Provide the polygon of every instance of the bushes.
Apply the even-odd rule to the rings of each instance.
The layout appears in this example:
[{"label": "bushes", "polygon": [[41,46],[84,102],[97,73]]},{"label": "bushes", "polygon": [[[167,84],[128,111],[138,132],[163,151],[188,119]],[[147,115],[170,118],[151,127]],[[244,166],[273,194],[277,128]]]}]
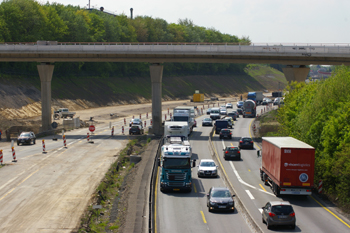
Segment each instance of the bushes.
[{"label": "bushes", "polygon": [[335,199],[343,206],[350,207],[350,103],[350,71],[349,67],[342,66],[337,68],[333,76],[325,80],[312,83],[307,85],[304,83],[292,83],[286,89],[290,92],[286,96],[285,101],[285,105],[278,110],[278,120],[281,124],[282,128],[279,134],[292,136],[311,145],[316,148],[315,180],[323,179],[324,192]]}]

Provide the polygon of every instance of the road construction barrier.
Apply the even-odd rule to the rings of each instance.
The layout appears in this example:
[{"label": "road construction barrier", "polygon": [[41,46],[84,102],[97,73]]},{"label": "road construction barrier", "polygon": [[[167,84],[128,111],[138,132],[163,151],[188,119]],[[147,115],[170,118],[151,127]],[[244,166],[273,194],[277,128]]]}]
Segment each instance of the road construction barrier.
[{"label": "road construction barrier", "polygon": [[124,125],[126,125],[126,119],[124,117]]},{"label": "road construction barrier", "polygon": [[168,109],[168,115],[169,113],[169,107]]},{"label": "road construction barrier", "polygon": [[170,120],[172,117],[172,113],[170,113]]},{"label": "road construction barrier", "polygon": [[167,117],[166,118],[167,115],[165,113],[165,121]]},{"label": "road construction barrier", "polygon": [[140,115],[140,119],[142,119],[141,113]]},{"label": "road construction barrier", "polygon": [[146,114],[146,118],[148,119],[148,111]]},{"label": "road construction barrier", "polygon": [[87,134],[87,141],[88,143],[90,139],[88,138],[90,137],[88,132]]},{"label": "road construction barrier", "polygon": [[319,180],[318,189],[318,193],[322,193],[323,185],[323,181],[321,180]]},{"label": "road construction barrier", "polygon": [[203,109],[201,109],[201,113],[203,116]]},{"label": "road construction barrier", "polygon": [[150,125],[151,127],[153,122],[151,118],[150,123]]},{"label": "road construction barrier", "polygon": [[133,120],[134,118],[134,114],[132,118]]},{"label": "road construction barrier", "polygon": [[203,109],[205,109],[205,106],[203,104]]},{"label": "road construction barrier", "polygon": [[0,150],[0,162],[2,166],[3,160],[3,150]]},{"label": "road construction barrier", "polygon": [[46,153],[45,148],[45,142],[43,138],[42,143],[43,153]]},{"label": "road construction barrier", "polygon": [[63,144],[65,148],[67,147],[66,142],[66,138],[64,134],[63,137]]},{"label": "road construction barrier", "polygon": [[208,108],[210,108],[209,104],[208,103]]},{"label": "road construction barrier", "polygon": [[146,127],[146,121],[144,121],[144,127]]},{"label": "road construction barrier", "polygon": [[114,127],[113,125],[111,132],[111,136],[115,135],[114,134]]},{"label": "road construction barrier", "polygon": [[16,157],[15,151],[14,147],[12,147],[12,151],[13,161],[11,162],[17,162]]},{"label": "road construction barrier", "polygon": [[218,102],[218,108],[220,106]]},{"label": "road construction barrier", "polygon": [[124,126],[122,126],[122,134],[124,134]]}]

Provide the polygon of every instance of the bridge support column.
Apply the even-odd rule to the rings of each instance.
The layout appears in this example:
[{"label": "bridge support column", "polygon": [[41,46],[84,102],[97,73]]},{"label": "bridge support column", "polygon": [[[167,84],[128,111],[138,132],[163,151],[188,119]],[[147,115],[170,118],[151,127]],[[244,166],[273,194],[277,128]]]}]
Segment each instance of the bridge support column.
[{"label": "bridge support column", "polygon": [[288,82],[295,81],[300,82],[304,82],[309,74],[310,68],[308,68],[303,65],[302,65],[299,67],[288,66],[284,68],[282,68],[282,69],[286,78]]},{"label": "bridge support column", "polygon": [[41,90],[42,112],[42,126],[41,131],[46,131],[51,129],[52,118],[51,111],[51,83],[54,67],[55,66],[49,63],[43,63],[39,65],[37,65],[37,66],[41,82]]},{"label": "bridge support column", "polygon": [[155,135],[163,135],[162,128],[162,82],[163,66],[159,64],[151,64],[150,67],[150,73],[152,85],[152,122],[153,120],[152,126],[152,130]]}]

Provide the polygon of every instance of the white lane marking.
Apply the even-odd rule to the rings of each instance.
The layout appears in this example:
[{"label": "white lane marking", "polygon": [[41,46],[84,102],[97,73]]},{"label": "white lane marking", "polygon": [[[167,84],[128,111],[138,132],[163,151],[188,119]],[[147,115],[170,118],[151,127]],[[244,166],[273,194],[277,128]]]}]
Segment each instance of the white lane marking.
[{"label": "white lane marking", "polygon": [[254,197],[249,190],[245,190],[248,195],[251,199],[256,199]]},{"label": "white lane marking", "polygon": [[[269,194],[273,196],[275,196],[275,195],[271,193],[255,187],[255,186],[249,184],[242,180],[239,174],[238,175],[238,171],[236,170],[232,161],[229,161],[230,164],[232,169],[236,176],[239,182],[242,183],[242,184],[259,191],[264,193]],[[222,138],[222,143],[224,149],[225,147],[224,140]]]}]

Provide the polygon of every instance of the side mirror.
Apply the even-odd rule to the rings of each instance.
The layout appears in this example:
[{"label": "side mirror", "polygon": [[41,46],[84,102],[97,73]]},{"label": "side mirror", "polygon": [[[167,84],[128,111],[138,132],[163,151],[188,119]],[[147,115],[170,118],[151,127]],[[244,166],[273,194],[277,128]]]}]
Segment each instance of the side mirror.
[{"label": "side mirror", "polygon": [[259,149],[257,152],[257,157],[260,157],[261,155],[261,151]]},{"label": "side mirror", "polygon": [[225,149],[222,150],[225,151]]},{"label": "side mirror", "polygon": [[235,197],[237,195],[233,194],[232,197]]},{"label": "side mirror", "polygon": [[157,161],[157,165],[160,166],[160,158],[158,158]]},{"label": "side mirror", "polygon": [[207,195],[208,198],[209,196],[209,194],[205,194]]},{"label": "side mirror", "polygon": [[192,165],[192,167],[196,167],[196,160],[193,160]]}]

